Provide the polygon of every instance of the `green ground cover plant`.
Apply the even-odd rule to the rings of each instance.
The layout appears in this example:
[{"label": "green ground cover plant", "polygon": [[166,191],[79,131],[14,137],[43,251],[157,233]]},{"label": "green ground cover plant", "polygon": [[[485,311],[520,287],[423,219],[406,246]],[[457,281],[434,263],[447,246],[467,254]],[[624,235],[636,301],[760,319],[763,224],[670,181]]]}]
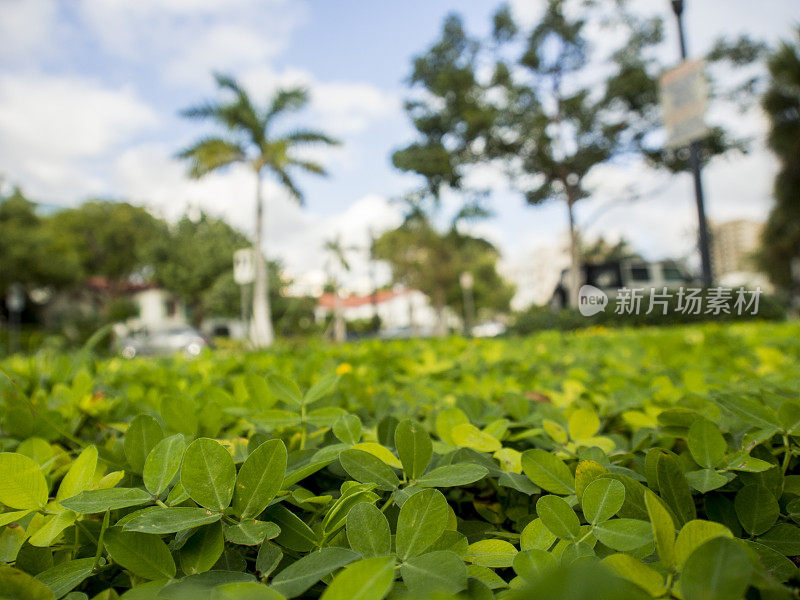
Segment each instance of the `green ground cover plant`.
[{"label": "green ground cover plant", "polygon": [[326,600],[546,598],[581,599],[677,598],[685,600],[798,598],[800,543],[800,326],[796,323],[743,323],[629,330],[594,329],[503,340],[416,340],[294,347],[244,355],[215,351],[194,359],[96,359],[86,354],[14,356],[0,363],[2,410],[0,454],[0,598],[17,600],[158,599],[269,600],[312,597]]}]

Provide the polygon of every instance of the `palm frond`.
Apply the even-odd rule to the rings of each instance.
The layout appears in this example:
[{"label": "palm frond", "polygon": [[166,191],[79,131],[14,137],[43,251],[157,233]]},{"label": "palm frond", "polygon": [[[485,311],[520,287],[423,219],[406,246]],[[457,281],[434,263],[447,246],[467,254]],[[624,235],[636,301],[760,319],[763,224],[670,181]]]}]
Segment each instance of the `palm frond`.
[{"label": "palm frond", "polygon": [[275,117],[283,112],[300,110],[309,102],[309,97],[307,89],[300,87],[280,89],[275,93],[265,116],[265,122],[268,123]]},{"label": "palm frond", "polygon": [[232,75],[215,73],[214,77],[220,89],[232,92],[235,97],[233,101],[225,104],[210,105],[214,110],[212,116],[229,128],[242,131],[248,135],[255,144],[260,144],[264,137],[265,122],[260,117],[247,92]]},{"label": "palm frond", "polygon": [[188,118],[200,120],[205,119],[215,121],[226,128],[243,133],[255,144],[260,144],[264,138],[264,124],[259,118],[257,113],[251,104],[249,99],[246,95],[227,103],[220,103],[208,102],[182,110],[179,115]]},{"label": "palm frond", "polygon": [[244,89],[232,75],[219,72],[214,72],[213,75],[218,87],[221,89],[227,89],[233,92],[238,96],[245,96],[247,95]]},{"label": "palm frond", "polygon": [[202,139],[192,146],[178,153],[177,157],[190,160],[189,173],[191,177],[198,178],[216,170],[247,159],[245,150],[237,143],[217,137],[208,137]]},{"label": "palm frond", "polygon": [[319,175],[326,176],[327,173],[324,167],[320,164],[316,162],[307,160],[294,159],[290,159],[289,165],[300,168],[305,171]]},{"label": "palm frond", "polygon": [[206,102],[205,103],[184,109],[179,112],[181,117],[193,119],[201,119],[218,118],[220,107],[218,103]]},{"label": "palm frond", "polygon": [[345,271],[349,271],[351,267],[349,262],[346,257],[346,251],[357,249],[357,248],[343,246],[341,240],[341,236],[337,235],[334,239],[328,240],[324,243],[324,249],[329,252],[338,261]]},{"label": "palm frond", "polygon": [[313,130],[300,129],[292,132],[283,137],[292,145],[320,143],[331,146],[341,145],[340,141],[321,132]]},{"label": "palm frond", "polygon": [[273,171],[280,182],[297,202],[302,206],[304,203],[304,196],[287,172],[283,169],[274,169]]}]

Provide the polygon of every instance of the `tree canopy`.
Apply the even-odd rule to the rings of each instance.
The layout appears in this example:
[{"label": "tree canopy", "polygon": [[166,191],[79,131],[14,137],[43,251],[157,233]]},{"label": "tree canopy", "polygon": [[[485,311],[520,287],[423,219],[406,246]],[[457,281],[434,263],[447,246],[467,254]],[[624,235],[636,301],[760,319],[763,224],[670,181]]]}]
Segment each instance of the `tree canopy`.
[{"label": "tree canopy", "polygon": [[773,193],[775,204],[769,216],[763,235],[762,263],[774,282],[782,288],[788,288],[792,283],[791,263],[793,259],[800,260],[800,163],[797,159],[800,155],[800,28],[797,28],[795,39],[783,42],[771,55],[768,60],[770,78],[769,87],[763,98],[763,106],[769,118],[770,125],[768,137],[769,146],[779,160],[779,170],[775,179]]},{"label": "tree canopy", "polygon": [[[90,200],[76,207],[45,211],[16,188],[8,197],[0,198],[0,254],[3,264],[0,274],[0,293],[3,297],[12,283],[21,283],[29,294],[40,288],[69,291],[85,289],[88,278],[101,277],[108,287],[111,304],[119,299],[131,280],[151,281],[182,298],[190,309],[190,316],[196,322],[207,316],[238,317],[241,311],[240,289],[232,277],[233,253],[251,244],[248,237],[222,219],[203,213],[196,219],[185,216],[171,224],[153,214],[143,207],[110,200]],[[314,309],[307,301],[288,298],[282,293],[288,284],[283,278],[279,263],[272,263],[270,269],[270,293],[276,321],[284,332],[296,331],[295,327],[309,328]]]},{"label": "tree canopy", "polygon": [[42,217],[37,213],[35,202],[29,201],[17,187],[7,198],[0,198],[0,256],[2,260],[0,271],[0,294],[4,298],[11,283],[20,283],[30,290],[41,287],[63,288],[72,284],[83,276],[84,268],[79,250],[73,237],[54,225],[52,218]]},{"label": "tree canopy", "polygon": [[[596,2],[589,0],[548,0],[538,21],[526,29],[516,22],[509,5],[502,5],[493,16],[490,34],[484,38],[470,34],[457,14],[446,17],[440,37],[426,51],[413,60],[409,82],[413,96],[405,105],[418,139],[393,153],[395,167],[421,175],[426,192],[438,198],[446,187],[457,192],[466,206],[473,205],[485,214],[487,194],[478,195],[468,176],[474,167],[491,165],[504,174],[531,206],[557,199],[565,202],[569,218],[573,272],[577,273],[579,251],[574,205],[592,193],[586,183],[589,173],[612,161],[622,164],[637,160],[674,172],[688,170],[688,153],[665,148],[658,96],[658,78],[668,65],[662,62],[663,24],[658,16],[646,17],[628,9],[627,2]],[[740,69],[760,57],[764,46],[745,37],[718,41],[705,58],[709,64]],[[703,161],[746,145],[721,128],[712,126],[701,144]],[[752,78],[737,77],[731,86],[712,79],[712,97],[752,101],[757,86]]]},{"label": "tree canopy", "polygon": [[82,271],[85,276],[102,276],[113,282],[125,280],[148,263],[148,253],[153,244],[167,236],[166,223],[152,215],[146,208],[121,201],[93,199],[73,208],[60,211],[51,219],[65,236],[69,236],[80,258]]},{"label": "tree canopy", "polygon": [[[168,235],[162,237],[151,245],[153,279],[182,298],[191,309],[193,319],[198,321],[209,312],[208,299],[214,299],[215,308],[225,316],[239,315],[239,301],[237,287],[230,276],[234,251],[249,245],[247,237],[224,221],[202,213],[197,220],[185,216],[170,228]],[[225,310],[219,298],[229,296],[220,289],[225,282],[232,293],[232,308]],[[215,295],[208,296],[211,290],[215,290]]]}]

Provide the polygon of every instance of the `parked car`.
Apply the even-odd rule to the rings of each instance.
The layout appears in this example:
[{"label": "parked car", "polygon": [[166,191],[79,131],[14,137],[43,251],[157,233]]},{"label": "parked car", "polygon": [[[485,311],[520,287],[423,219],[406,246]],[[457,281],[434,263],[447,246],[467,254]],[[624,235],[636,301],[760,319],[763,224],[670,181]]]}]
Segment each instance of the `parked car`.
[{"label": "parked car", "polygon": [[118,345],[121,355],[126,358],[131,358],[141,355],[163,355],[182,352],[190,356],[196,356],[209,344],[208,340],[194,328],[187,326],[185,327],[177,327],[156,331],[140,330],[120,339]]},{"label": "parked car", "polygon": [[[645,262],[640,259],[627,259],[603,263],[582,265],[578,286],[591,285],[602,290],[610,297],[614,297],[620,288],[664,289],[675,289],[679,287],[696,283],[696,279],[689,274],[686,270],[674,261]],[[560,310],[568,305],[569,269],[563,269],[549,304],[553,310]]]}]

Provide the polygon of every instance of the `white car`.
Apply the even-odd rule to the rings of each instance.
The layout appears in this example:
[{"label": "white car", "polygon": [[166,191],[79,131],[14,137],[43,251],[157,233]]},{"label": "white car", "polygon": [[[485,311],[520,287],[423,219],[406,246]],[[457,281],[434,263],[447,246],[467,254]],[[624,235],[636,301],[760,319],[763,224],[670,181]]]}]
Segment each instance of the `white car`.
[{"label": "white car", "polygon": [[481,323],[473,327],[471,331],[472,336],[478,338],[490,338],[499,336],[505,333],[507,328],[503,323],[496,321],[491,321],[489,322]]}]

